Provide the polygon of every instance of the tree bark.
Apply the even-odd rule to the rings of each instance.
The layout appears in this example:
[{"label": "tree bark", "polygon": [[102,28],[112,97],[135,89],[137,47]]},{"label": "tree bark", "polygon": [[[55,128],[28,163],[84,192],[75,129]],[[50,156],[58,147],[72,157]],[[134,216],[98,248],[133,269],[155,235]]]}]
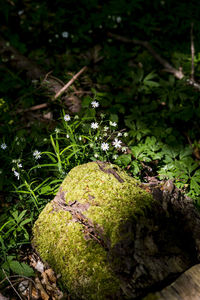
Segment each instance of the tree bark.
[{"label": "tree bark", "polygon": [[[139,187],[147,192],[152,195],[153,199],[148,206],[137,211],[133,217],[127,217],[121,219],[119,230],[119,240],[112,244],[109,235],[105,234],[104,225],[100,226],[91,219],[87,218],[87,211],[91,205],[101,207],[101,204],[95,204],[95,194],[88,187],[88,183],[83,184],[83,194],[90,192],[83,203],[77,198],[71,202],[65,194],[70,192],[71,180],[68,188],[65,192],[61,186],[51,205],[55,214],[61,210],[68,211],[72,217],[72,222],[79,223],[83,228],[79,235],[84,235],[85,240],[90,240],[98,244],[103,248],[107,258],[108,263],[119,282],[119,291],[115,294],[110,294],[108,299],[122,300],[123,299],[135,299],[140,300],[149,293],[154,293],[161,290],[170,284],[189,268],[199,263],[200,245],[200,215],[193,203],[193,200],[181,193],[179,189],[175,187],[172,181],[160,182],[139,183]],[[124,180],[113,166],[109,168],[105,162],[96,161],[100,171],[99,175],[101,179],[101,172],[108,175],[108,179],[101,180],[101,189],[104,189],[104,185],[106,181],[116,179],[119,184],[124,185]],[[54,222],[51,217],[51,225],[48,225],[49,218],[40,221],[39,216],[39,223],[35,227],[35,242],[37,250],[37,236],[41,237],[44,228],[51,226],[54,228]],[[165,299],[172,300],[173,298],[161,298],[162,293],[158,294],[158,298],[149,298],[144,299]],[[180,287],[175,293],[184,293]],[[60,230],[55,236],[60,240]],[[190,298],[180,298],[174,298],[174,299],[188,300]],[[175,292],[170,290],[171,295]],[[67,243],[66,247],[71,247]],[[131,211],[132,206],[128,207]],[[45,233],[42,239],[45,239]],[[192,290],[195,290],[195,284]]]},{"label": "tree bark", "polygon": [[[140,299],[150,291],[157,291],[170,284],[183,272],[199,262],[200,244],[200,215],[193,203],[193,200],[181,193],[174,185],[170,180],[162,185],[141,184],[142,187],[152,194],[155,201],[153,206],[145,216],[140,216],[134,228],[127,228],[124,230],[133,230],[134,234],[134,242],[125,249],[124,264],[123,274],[120,270],[116,270],[124,283],[124,292],[131,299]],[[159,298],[162,294],[157,293],[158,299],[166,299],[170,300],[175,299],[188,300],[197,298],[183,298],[180,295],[175,298]],[[121,256],[121,249],[119,244],[114,254]],[[194,283],[192,293],[196,287]],[[134,258],[130,263],[130,257]],[[129,285],[126,284],[128,279]],[[184,293],[182,290],[180,293]]]},{"label": "tree bark", "polygon": [[170,285],[159,292],[149,294],[142,300],[195,300],[199,300],[200,298],[200,280],[199,282],[200,274],[200,264],[199,264],[192,267],[179,276],[177,280],[176,280]]}]

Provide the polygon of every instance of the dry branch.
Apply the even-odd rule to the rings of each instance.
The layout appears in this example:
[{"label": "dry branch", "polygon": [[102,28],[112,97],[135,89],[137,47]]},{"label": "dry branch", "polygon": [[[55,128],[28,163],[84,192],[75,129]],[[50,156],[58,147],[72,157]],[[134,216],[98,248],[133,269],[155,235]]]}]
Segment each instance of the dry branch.
[{"label": "dry branch", "polygon": [[[27,78],[31,80],[36,80],[40,82],[41,86],[45,91],[45,95],[52,100],[56,99],[55,96],[61,91],[62,96],[62,100],[68,108],[72,113],[76,113],[80,111],[81,107],[81,102],[77,97],[75,102],[74,98],[73,101],[69,99],[68,95],[65,93],[67,89],[62,81],[58,78],[51,75],[51,72],[47,73],[41,68],[23,55],[13,47],[11,46],[9,42],[5,40],[0,36],[0,54],[4,63],[9,65],[13,69],[24,73]],[[82,72],[86,70],[85,66],[82,71]],[[80,74],[77,77],[76,77],[71,84],[72,84]],[[41,108],[44,108],[43,104],[41,104]]]},{"label": "dry branch", "polygon": [[[113,33],[109,32],[108,35],[110,37],[122,42],[131,44],[138,45],[142,46],[147,49],[150,54],[164,67],[164,71],[172,74],[178,79],[183,79],[185,76],[182,70],[182,68],[177,69],[173,67],[170,63],[159,55],[147,41],[143,41],[134,39],[129,39]],[[191,86],[200,91],[200,84],[194,81],[194,80],[191,76],[191,79],[186,79],[186,83]]]},{"label": "dry branch", "polygon": [[20,109],[15,112],[16,113],[22,113],[30,111],[40,110],[41,109],[46,108],[50,105],[47,103],[41,103],[43,104],[36,105],[26,109]]},{"label": "dry branch", "polygon": [[191,80],[194,81],[194,57],[195,53],[194,42],[193,29],[193,25],[194,25],[192,22],[191,27],[191,33],[190,31],[191,39]]},{"label": "dry branch", "polygon": [[18,292],[13,285],[9,278],[3,268],[2,270],[7,280],[15,292],[19,298],[21,300],[23,300]]},{"label": "dry branch", "polygon": [[87,68],[85,65],[78,73],[74,75],[70,81],[59,90],[61,91],[58,91],[54,97],[54,100],[58,98],[60,96],[67,90],[69,86],[71,86],[74,82],[83,72],[87,70]]}]

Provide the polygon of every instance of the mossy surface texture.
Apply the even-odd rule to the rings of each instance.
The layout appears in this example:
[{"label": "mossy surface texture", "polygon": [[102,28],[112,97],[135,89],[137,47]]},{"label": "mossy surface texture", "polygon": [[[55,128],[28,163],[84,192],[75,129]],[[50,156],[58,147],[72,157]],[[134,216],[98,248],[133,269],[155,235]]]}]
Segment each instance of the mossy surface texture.
[{"label": "mossy surface texture", "polygon": [[[151,206],[152,196],[140,188],[138,182],[116,166],[115,165],[99,162],[93,162],[73,168],[69,173],[63,182],[60,189],[60,193],[62,193],[62,205],[60,205],[58,194],[45,208],[40,215],[33,228],[33,243],[40,255],[45,260],[54,268],[56,272],[61,274],[61,280],[68,290],[74,299],[116,299],[120,293],[120,280],[115,273],[111,261],[107,259],[109,251],[118,245],[129,233],[122,230],[124,224],[131,221],[137,222],[137,216],[144,214],[147,207]],[[133,235],[127,238],[133,239]]]}]

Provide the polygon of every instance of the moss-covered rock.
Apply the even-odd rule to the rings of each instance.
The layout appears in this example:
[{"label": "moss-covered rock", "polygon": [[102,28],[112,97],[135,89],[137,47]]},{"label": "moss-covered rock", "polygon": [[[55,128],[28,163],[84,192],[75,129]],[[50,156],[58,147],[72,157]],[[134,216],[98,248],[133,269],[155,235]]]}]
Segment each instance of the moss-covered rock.
[{"label": "moss-covered rock", "polygon": [[41,213],[33,228],[33,245],[40,254],[42,259],[46,261],[54,268],[56,272],[61,274],[61,278],[62,282],[66,287],[74,299],[123,299],[124,287],[128,282],[121,281],[120,273],[127,267],[127,259],[131,262],[132,257],[127,257],[126,249],[131,247],[134,240],[133,230],[130,229],[137,223],[137,217],[145,213],[146,208],[150,206],[153,199],[152,196],[139,187],[139,183],[116,166],[111,164],[99,162],[93,162],[75,167],[71,170],[63,182],[54,200],[47,204],[47,205]]}]

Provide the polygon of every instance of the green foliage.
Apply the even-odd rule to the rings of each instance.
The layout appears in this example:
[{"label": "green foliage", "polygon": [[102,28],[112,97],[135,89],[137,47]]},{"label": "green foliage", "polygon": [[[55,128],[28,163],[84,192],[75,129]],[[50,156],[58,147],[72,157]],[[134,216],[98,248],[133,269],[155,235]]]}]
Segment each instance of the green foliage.
[{"label": "green foliage", "polygon": [[[33,0],[35,1],[2,1],[0,14],[3,37],[22,54],[32,60],[48,73],[52,69],[53,75],[67,83],[71,77],[71,72],[76,73],[82,65],[88,65],[88,70],[68,90],[69,95],[79,90],[83,91],[81,112],[67,121],[63,118],[70,112],[61,100],[48,103],[49,107],[43,112],[52,112],[53,120],[42,119],[43,111],[26,113],[29,107],[49,101],[39,87],[39,83],[26,78],[24,71],[12,69],[8,56],[1,57],[0,108],[0,199],[1,203],[0,234],[0,263],[7,273],[27,274],[24,265],[20,262],[19,248],[30,243],[30,236],[32,225],[42,208],[52,199],[64,177],[74,166],[99,159],[113,162],[124,168],[138,179],[145,181],[149,175],[162,180],[171,179],[200,206],[200,169],[199,165],[200,149],[199,121],[200,113],[199,92],[187,85],[186,79],[190,78],[191,68],[190,37],[191,22],[194,23],[195,56],[194,60],[196,81],[200,81],[199,24],[200,6],[190,1],[146,1],[110,0],[103,4],[98,1],[90,1],[78,0],[78,2],[60,0],[52,2]],[[164,72],[150,52],[140,45],[124,44],[108,36],[109,31],[125,37],[149,42],[156,52],[178,69],[182,68],[185,76],[181,81]],[[91,105],[92,100],[100,103],[100,108],[94,109]],[[98,124],[96,129],[91,129],[91,123]]]},{"label": "green foliage", "polygon": [[15,257],[13,256],[8,256],[6,262],[5,261],[2,265],[2,269],[0,271],[0,278],[2,278],[4,277],[4,273],[5,271],[8,275],[11,271],[15,274],[23,276],[30,277],[34,276],[34,272],[32,268],[30,266],[23,262],[21,264],[19,261],[15,260]]}]

